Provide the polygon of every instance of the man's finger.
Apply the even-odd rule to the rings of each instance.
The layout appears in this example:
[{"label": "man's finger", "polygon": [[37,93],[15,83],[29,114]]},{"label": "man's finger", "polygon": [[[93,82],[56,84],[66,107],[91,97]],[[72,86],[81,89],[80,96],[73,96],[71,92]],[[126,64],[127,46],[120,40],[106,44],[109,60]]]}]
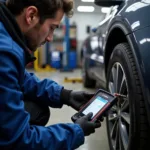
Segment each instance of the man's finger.
[{"label": "man's finger", "polygon": [[101,123],[99,122],[98,124],[97,121],[94,125],[95,128],[97,128],[101,127]]},{"label": "man's finger", "polygon": [[91,120],[91,119],[93,115],[93,113],[91,112],[86,115],[87,120]]},{"label": "man's finger", "polygon": [[104,121],[104,117],[101,117],[100,120],[101,122]]},{"label": "man's finger", "polygon": [[84,92],[84,96],[90,100],[90,97],[91,99],[94,95],[95,94],[91,93]]}]

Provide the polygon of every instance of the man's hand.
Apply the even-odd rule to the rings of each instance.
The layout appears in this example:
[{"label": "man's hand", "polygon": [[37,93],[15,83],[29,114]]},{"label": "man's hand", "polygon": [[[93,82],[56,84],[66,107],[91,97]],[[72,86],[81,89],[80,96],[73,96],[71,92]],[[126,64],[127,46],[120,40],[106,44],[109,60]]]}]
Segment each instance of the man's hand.
[{"label": "man's hand", "polygon": [[79,109],[80,111],[80,108],[90,100],[94,95],[95,94],[91,94],[83,91],[74,91],[63,89],[61,95],[61,99],[63,103],[64,104],[65,104],[72,107],[73,108],[78,111]]},{"label": "man's hand", "polygon": [[80,110],[80,108],[90,100],[94,95],[95,94],[90,94],[86,92],[82,91],[77,92],[79,91],[72,91],[70,95],[70,101],[69,99],[70,106],[76,110]]},{"label": "man's hand", "polygon": [[90,120],[93,114],[91,113],[89,113],[89,114],[78,119],[77,119],[75,123],[80,125],[80,126],[83,130],[85,136],[87,136],[95,132],[95,129],[100,127],[101,125],[101,123],[99,122],[91,122]]},{"label": "man's hand", "polygon": [[72,107],[73,108],[78,111],[79,109],[80,111],[80,108],[90,100],[94,95],[95,94],[91,94],[83,91],[74,91],[63,89],[61,93],[61,99],[62,103]]}]

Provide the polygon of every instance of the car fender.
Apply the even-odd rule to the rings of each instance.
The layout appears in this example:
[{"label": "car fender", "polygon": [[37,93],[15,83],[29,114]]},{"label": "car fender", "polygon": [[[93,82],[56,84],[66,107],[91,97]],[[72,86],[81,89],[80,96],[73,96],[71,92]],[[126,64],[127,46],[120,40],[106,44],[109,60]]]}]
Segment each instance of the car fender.
[{"label": "car fender", "polygon": [[[105,57],[105,65],[107,64],[106,61],[108,59],[108,50],[110,52],[109,43],[107,42],[110,42],[109,38],[110,38],[113,31],[117,29],[119,29],[124,35],[126,39],[126,41],[116,41],[120,43],[115,43],[116,40],[114,40],[114,44],[112,50],[113,52],[113,48],[118,44],[124,42],[128,42],[129,44],[135,60],[136,67],[138,72],[141,85],[142,91],[144,97],[145,105],[147,112],[147,113],[149,120],[149,125],[150,123],[150,49],[150,26],[137,30],[133,32],[130,27],[128,23],[123,21],[117,21],[116,23],[112,25],[110,29],[108,30],[106,47],[105,50],[105,54],[104,59]],[[104,67],[107,68],[107,66]],[[106,70],[105,73],[106,75]],[[110,59],[110,56],[109,57]]]},{"label": "car fender", "polygon": [[150,1],[148,0],[135,0],[137,1],[129,0],[131,1],[127,1],[126,3],[120,12],[121,13],[117,13],[122,16],[123,16],[124,19],[127,20],[128,23],[131,28],[132,31],[135,31],[146,27],[150,25],[150,19],[147,18],[150,13]]},{"label": "car fender", "polygon": [[139,1],[139,0],[134,1],[134,3],[132,0],[130,1],[125,1],[125,3],[119,7],[118,6],[118,10],[116,10],[117,14],[113,17],[112,18],[110,21],[108,29],[118,22],[120,22],[124,24],[126,26],[127,32],[133,32],[140,29],[144,28],[150,25],[150,19],[148,19],[147,20],[146,15],[150,14],[150,1],[146,0]]},{"label": "car fender", "polygon": [[[125,19],[121,16],[117,16],[115,17],[111,20],[107,29],[105,38],[104,42],[105,41],[103,45],[104,55],[104,64],[105,68],[104,72],[104,76],[106,76],[107,72],[108,62],[109,64],[109,59],[114,48],[117,44],[124,42],[128,41],[127,40],[126,36],[132,33],[132,32],[131,28],[126,19]],[[119,38],[120,34],[123,35],[120,37],[124,37],[123,39]]]}]

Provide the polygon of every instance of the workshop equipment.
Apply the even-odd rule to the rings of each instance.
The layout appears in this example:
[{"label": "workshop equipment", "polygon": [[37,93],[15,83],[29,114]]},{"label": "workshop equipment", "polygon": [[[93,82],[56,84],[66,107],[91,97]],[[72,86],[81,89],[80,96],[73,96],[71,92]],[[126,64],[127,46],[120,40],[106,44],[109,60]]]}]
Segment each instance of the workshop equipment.
[{"label": "workshop equipment", "polygon": [[126,97],[128,96],[124,95],[118,93],[114,93],[115,96],[123,98],[128,98]]},{"label": "workshop equipment", "polygon": [[64,83],[65,81],[66,83],[68,82],[77,83],[75,82],[81,83],[83,81],[82,78],[71,78],[65,77],[64,79]]}]

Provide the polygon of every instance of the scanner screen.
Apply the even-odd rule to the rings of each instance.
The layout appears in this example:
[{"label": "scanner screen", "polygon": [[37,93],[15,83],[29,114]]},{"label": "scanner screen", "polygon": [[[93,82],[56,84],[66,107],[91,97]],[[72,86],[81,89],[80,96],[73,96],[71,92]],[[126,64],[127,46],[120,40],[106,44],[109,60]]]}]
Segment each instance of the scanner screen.
[{"label": "scanner screen", "polygon": [[96,98],[82,113],[85,115],[86,115],[90,112],[94,113],[93,114],[92,118],[107,104],[108,100],[105,99],[99,96],[97,97]]}]

